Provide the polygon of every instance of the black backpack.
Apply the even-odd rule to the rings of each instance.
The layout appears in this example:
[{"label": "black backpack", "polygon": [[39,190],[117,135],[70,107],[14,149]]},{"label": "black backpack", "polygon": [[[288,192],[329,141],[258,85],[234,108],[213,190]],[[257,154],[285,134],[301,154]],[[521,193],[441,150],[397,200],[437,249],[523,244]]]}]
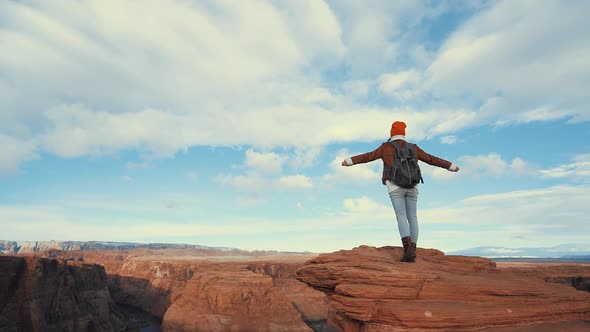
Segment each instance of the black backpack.
[{"label": "black backpack", "polygon": [[413,144],[409,143],[404,149],[393,141],[389,142],[394,146],[396,151],[393,162],[393,166],[389,169],[388,179],[398,186],[404,188],[413,188],[420,182],[424,182],[422,178],[420,169],[417,160],[415,151],[413,148]]}]

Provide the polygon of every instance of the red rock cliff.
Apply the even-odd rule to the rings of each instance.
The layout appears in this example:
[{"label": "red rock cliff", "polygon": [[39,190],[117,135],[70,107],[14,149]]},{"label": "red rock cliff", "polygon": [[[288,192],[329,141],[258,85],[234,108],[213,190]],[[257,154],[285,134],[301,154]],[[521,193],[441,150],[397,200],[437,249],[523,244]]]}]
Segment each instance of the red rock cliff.
[{"label": "red rock cliff", "polygon": [[55,331],[81,332],[100,331],[123,331],[126,327],[126,318],[118,309],[111,297],[108,289],[106,275],[103,267],[98,265],[89,265],[73,261],[28,257],[0,256],[0,331],[50,332]]},{"label": "red rock cliff", "polygon": [[582,291],[590,292],[590,264],[568,263],[542,263],[520,262],[501,262],[497,264],[501,269],[523,276],[536,278],[540,278],[548,282],[558,283],[571,286]]},{"label": "red rock cliff", "polygon": [[494,262],[480,257],[448,256],[437,250],[419,249],[417,263],[399,263],[402,249],[398,247],[388,247],[378,248],[363,246],[353,249],[322,255],[309,261],[296,272],[297,279],[330,296],[330,320],[332,325],[343,331],[429,331],[433,330],[456,331],[476,330],[486,328],[490,331],[505,327],[564,322],[581,322],[581,331],[590,327],[582,321],[590,319],[590,294],[567,286],[546,282],[540,278],[533,278],[497,269]]},{"label": "red rock cliff", "polygon": [[84,261],[103,265],[107,272],[111,291],[117,303],[128,304],[145,310],[162,319],[162,331],[312,331],[311,326],[317,331],[321,331],[328,315],[327,296],[295,279],[295,272],[310,256],[293,260],[282,257],[250,257],[246,258],[202,257],[195,259],[190,255],[191,251],[132,251],[117,251],[66,253],[70,257],[83,257]]}]

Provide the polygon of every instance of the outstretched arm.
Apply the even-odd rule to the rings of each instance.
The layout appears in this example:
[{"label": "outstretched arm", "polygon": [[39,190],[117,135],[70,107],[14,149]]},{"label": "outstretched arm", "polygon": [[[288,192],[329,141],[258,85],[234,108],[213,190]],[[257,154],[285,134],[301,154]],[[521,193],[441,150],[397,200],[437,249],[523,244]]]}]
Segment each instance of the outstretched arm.
[{"label": "outstretched arm", "polygon": [[373,161],[382,157],[383,149],[383,145],[380,146],[380,147],[375,150],[374,151],[362,154],[347,158],[341,162],[342,166],[351,166],[357,164],[365,163]]},{"label": "outstretched arm", "polygon": [[453,172],[458,172],[460,168],[456,165],[451,162],[427,153],[420,148],[420,147],[416,145],[416,150],[418,155],[418,159],[431,165],[447,169]]}]

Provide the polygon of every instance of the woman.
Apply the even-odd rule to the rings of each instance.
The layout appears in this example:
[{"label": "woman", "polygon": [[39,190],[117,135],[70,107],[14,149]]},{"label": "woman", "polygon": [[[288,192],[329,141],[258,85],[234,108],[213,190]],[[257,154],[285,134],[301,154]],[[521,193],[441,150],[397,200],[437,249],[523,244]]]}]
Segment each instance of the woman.
[{"label": "woman", "polygon": [[[404,249],[404,254],[401,260],[403,262],[415,262],[416,252],[416,245],[419,231],[417,217],[417,207],[418,191],[417,187],[409,188],[402,188],[393,183],[392,179],[388,178],[389,169],[393,166],[396,150],[393,143],[404,150],[407,146],[405,135],[406,123],[399,121],[395,121],[392,125],[390,132],[390,139],[375,150],[367,153],[351,157],[346,159],[342,162],[342,166],[350,166],[373,161],[380,158],[383,162],[382,183],[387,186],[389,194],[396,216],[399,231]],[[434,156],[427,153],[414,144],[413,146],[417,159],[431,165],[447,169],[452,172],[459,172],[459,167],[448,161]]]}]

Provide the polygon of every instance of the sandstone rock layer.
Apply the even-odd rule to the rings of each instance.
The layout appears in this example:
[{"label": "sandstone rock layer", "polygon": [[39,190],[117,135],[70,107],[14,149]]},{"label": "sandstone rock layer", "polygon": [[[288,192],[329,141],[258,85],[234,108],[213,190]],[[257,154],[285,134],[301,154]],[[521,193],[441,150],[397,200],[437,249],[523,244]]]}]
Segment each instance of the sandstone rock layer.
[{"label": "sandstone rock layer", "polygon": [[321,331],[328,315],[327,296],[295,279],[295,272],[311,255],[303,258],[297,257],[293,260],[282,256],[272,257],[241,257],[209,256],[210,253],[193,251],[131,251],[73,252],[64,253],[69,257],[103,265],[107,271],[111,293],[116,302],[142,309],[161,319],[162,331],[308,331],[312,331],[310,325],[319,326],[315,331]]},{"label": "sandstone rock layer", "polygon": [[0,256],[0,331],[6,332],[17,331],[45,332],[60,331],[75,332],[108,331],[124,331],[127,326],[125,315],[120,311],[110,296],[105,272],[102,266],[85,264],[73,261],[39,258],[30,256],[26,257]]},{"label": "sandstone rock layer", "polygon": [[590,264],[570,263],[540,263],[518,262],[502,262],[497,264],[502,270],[507,271],[523,276],[536,278],[540,278],[548,282],[558,283],[571,286],[582,291],[590,292]]},{"label": "sandstone rock layer", "polygon": [[495,263],[487,259],[477,257],[447,256],[437,250],[418,249],[417,263],[401,263],[402,247],[385,247],[379,248],[362,246],[357,248],[322,255],[310,260],[296,272],[297,279],[327,294],[330,300],[330,323],[343,331],[428,331],[432,330],[461,331],[566,322],[590,320],[590,294],[565,285],[549,283],[542,279],[498,269]]}]

